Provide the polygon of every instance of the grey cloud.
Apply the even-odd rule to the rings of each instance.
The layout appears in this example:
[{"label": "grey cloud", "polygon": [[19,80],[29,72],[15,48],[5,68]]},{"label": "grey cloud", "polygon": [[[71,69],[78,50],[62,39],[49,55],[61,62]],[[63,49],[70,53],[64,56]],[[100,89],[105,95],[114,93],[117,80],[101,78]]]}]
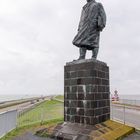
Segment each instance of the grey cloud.
[{"label": "grey cloud", "polygon": [[[6,0],[4,1],[0,1],[0,63],[0,93],[7,94],[54,94],[63,93],[63,67],[67,61],[71,61],[78,57],[78,49],[71,44],[72,40],[76,33],[82,7],[87,0],[80,1],[70,0],[72,1],[64,0],[47,1],[45,0],[37,1],[39,0],[16,0],[14,1]],[[140,42],[139,38],[140,34],[139,29],[140,19],[137,17],[140,17],[139,1],[135,0],[131,3],[126,0],[123,1],[119,0],[111,1],[113,0],[102,0],[108,17],[107,26],[101,36],[99,59],[100,60],[107,62],[110,67],[111,81],[111,91],[117,88],[121,94],[133,94],[137,94],[140,89],[139,84],[138,86],[140,75],[139,71],[140,67],[140,58],[139,54],[140,50],[139,46]],[[87,57],[90,57],[90,51]]]}]

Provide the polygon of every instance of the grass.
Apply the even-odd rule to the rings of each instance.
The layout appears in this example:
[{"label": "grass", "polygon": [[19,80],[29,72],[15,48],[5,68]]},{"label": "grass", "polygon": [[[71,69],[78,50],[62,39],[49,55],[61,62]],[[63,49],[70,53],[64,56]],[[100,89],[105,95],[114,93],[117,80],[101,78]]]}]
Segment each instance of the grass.
[{"label": "grass", "polygon": [[24,126],[36,123],[42,123],[42,122],[54,119],[61,118],[63,117],[63,103],[62,103],[58,101],[53,100],[51,101],[46,101],[39,105],[27,112],[18,116],[18,126]]},{"label": "grass", "polygon": [[58,101],[52,100],[50,101],[45,101],[39,105],[32,109],[24,113],[19,115],[18,118],[18,127],[16,129],[9,133],[4,137],[0,139],[1,140],[11,140],[16,136],[18,136],[28,131],[33,131],[43,127],[48,127],[52,125],[54,125],[58,123],[63,122],[63,103]]},{"label": "grass", "polygon": [[64,101],[64,96],[63,95],[59,95],[54,98]]},{"label": "grass", "polygon": [[19,136],[28,131],[30,131],[35,132],[36,130],[44,127],[45,128],[55,125],[58,123],[59,123],[63,122],[63,118],[58,118],[60,119],[56,119],[44,122],[41,126],[40,123],[37,123],[33,125],[30,125],[18,128],[12,131],[2,138],[0,140],[11,140],[15,137]]}]

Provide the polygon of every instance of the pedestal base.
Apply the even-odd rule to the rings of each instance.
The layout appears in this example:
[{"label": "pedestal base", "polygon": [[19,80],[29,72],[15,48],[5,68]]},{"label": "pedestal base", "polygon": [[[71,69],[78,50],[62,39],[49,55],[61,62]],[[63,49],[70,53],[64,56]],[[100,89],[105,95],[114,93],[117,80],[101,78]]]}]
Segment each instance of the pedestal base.
[{"label": "pedestal base", "polygon": [[112,121],[109,120],[103,123],[97,124],[93,126],[94,125],[88,125],[73,123],[65,123],[62,125],[58,125],[53,131],[53,135],[52,133],[51,138],[55,139],[56,140],[114,140],[119,139],[132,133],[136,130],[135,129],[131,127],[125,125]]}]

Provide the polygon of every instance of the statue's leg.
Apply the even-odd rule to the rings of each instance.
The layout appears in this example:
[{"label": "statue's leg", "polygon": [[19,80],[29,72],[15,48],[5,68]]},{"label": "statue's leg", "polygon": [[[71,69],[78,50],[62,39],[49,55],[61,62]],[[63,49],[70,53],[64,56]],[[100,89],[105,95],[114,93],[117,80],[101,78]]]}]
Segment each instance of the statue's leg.
[{"label": "statue's leg", "polygon": [[92,58],[95,59],[96,59],[98,54],[99,48],[94,48],[92,51]]},{"label": "statue's leg", "polygon": [[83,47],[82,46],[79,50],[80,54],[80,56],[78,60],[85,59],[87,49]]}]

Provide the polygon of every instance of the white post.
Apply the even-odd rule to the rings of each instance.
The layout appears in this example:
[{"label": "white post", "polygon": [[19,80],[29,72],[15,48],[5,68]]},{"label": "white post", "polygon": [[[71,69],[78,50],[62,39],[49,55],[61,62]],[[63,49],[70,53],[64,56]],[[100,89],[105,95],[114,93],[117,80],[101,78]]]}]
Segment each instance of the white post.
[{"label": "white post", "polygon": [[126,123],[126,119],[125,121],[126,118],[125,112],[126,114],[126,112],[125,103],[123,109],[124,107],[124,126]]}]

